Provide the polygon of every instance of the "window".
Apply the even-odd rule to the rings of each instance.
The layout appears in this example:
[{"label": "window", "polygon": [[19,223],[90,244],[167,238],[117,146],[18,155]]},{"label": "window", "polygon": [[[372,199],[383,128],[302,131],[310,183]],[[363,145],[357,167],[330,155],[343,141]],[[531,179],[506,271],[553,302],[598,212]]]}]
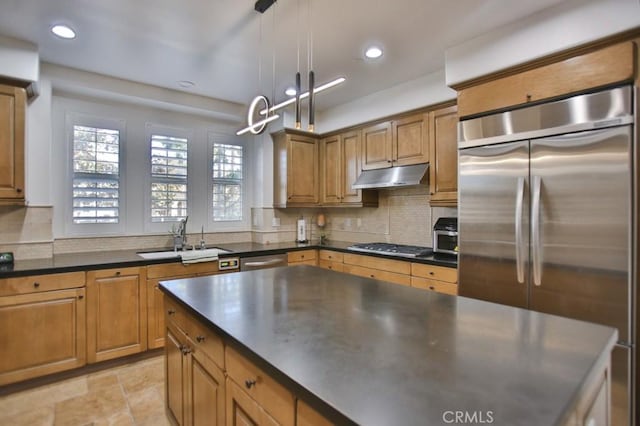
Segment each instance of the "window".
[{"label": "window", "polygon": [[174,222],[187,217],[187,168],[188,159],[187,144],[188,140],[184,138],[152,134],[151,139],[151,222]]},{"label": "window", "polygon": [[120,166],[119,162],[120,146],[120,130],[74,125],[73,130],[73,168],[72,215],[74,224],[115,224],[119,223],[120,191]]},{"label": "window", "polygon": [[214,222],[233,221],[243,221],[243,176],[244,154],[243,146],[230,144],[214,143],[213,148],[212,178],[213,180],[213,218]]}]

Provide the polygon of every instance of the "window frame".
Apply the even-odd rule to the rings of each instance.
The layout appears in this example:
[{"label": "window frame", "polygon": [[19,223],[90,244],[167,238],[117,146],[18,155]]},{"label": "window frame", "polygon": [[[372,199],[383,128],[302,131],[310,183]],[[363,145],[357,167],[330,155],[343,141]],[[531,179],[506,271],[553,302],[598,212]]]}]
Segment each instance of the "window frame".
[{"label": "window frame", "polygon": [[[65,234],[71,236],[89,236],[122,235],[126,228],[126,177],[125,150],[127,137],[126,132],[126,121],[122,119],[105,117],[73,112],[68,112],[65,118],[66,158],[65,201],[64,214]],[[118,223],[75,223],[73,219],[73,198],[74,164],[73,158],[74,152],[74,126],[80,126],[115,130],[119,132],[118,173],[119,190],[118,203]]]},{"label": "window frame", "polygon": [[[252,177],[253,163],[253,153],[251,149],[251,144],[244,138],[234,135],[210,131],[207,135],[208,144],[207,157],[207,222],[210,232],[242,232],[251,230],[251,210],[250,206],[251,194],[251,186],[249,183]],[[213,216],[213,158],[214,144],[223,144],[243,146],[242,195],[242,220],[236,221],[214,221]]]},{"label": "window frame", "polygon": [[153,135],[159,135],[171,137],[187,139],[187,216],[192,216],[192,212],[194,207],[193,190],[194,183],[193,179],[194,165],[195,159],[194,146],[195,142],[193,129],[180,127],[172,127],[160,125],[153,123],[145,123],[145,158],[146,164],[144,178],[144,189],[145,193],[144,200],[144,210],[143,214],[144,228],[145,233],[158,234],[169,233],[173,224],[178,225],[179,221],[153,222],[151,216],[151,190],[152,176],[151,172],[152,168],[151,159],[151,139]]}]

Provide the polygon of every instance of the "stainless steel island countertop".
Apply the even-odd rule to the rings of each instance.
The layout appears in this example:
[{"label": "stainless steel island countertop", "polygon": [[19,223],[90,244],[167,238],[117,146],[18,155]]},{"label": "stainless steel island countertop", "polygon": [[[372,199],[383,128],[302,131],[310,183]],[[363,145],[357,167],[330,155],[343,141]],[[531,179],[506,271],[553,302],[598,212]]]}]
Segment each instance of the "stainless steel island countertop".
[{"label": "stainless steel island countertop", "polygon": [[446,424],[450,412],[465,411],[498,425],[552,425],[565,423],[596,367],[607,361],[618,334],[612,328],[461,297],[454,297],[308,266],[295,266],[162,282],[161,290],[183,305],[196,317],[284,384],[295,394],[338,423],[353,423],[365,425],[409,425]]}]

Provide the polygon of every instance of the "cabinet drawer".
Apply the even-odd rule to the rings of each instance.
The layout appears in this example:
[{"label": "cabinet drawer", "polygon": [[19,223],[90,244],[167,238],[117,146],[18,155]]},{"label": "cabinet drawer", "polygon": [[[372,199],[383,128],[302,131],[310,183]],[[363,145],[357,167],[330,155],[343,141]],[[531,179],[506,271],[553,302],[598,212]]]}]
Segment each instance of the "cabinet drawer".
[{"label": "cabinet drawer", "polygon": [[66,273],[41,275],[1,279],[0,280],[0,296],[6,296],[56,290],[85,287],[85,272],[71,272]]},{"label": "cabinet drawer", "polygon": [[295,408],[293,395],[285,388],[279,384],[260,369],[232,348],[227,346],[225,349],[225,356],[226,370],[229,377],[236,383],[271,416],[281,425],[293,425]]},{"label": "cabinet drawer", "polygon": [[353,265],[344,264],[343,268],[343,272],[364,277],[366,277],[408,286],[411,284],[411,277],[408,275],[385,271]]},{"label": "cabinet drawer", "polygon": [[322,268],[328,269],[340,272],[343,272],[344,268],[344,263],[340,262],[321,259],[320,258],[318,266]]},{"label": "cabinet drawer", "polygon": [[198,349],[204,353],[214,361],[220,368],[224,368],[224,348],[223,343],[220,337],[210,330],[204,325],[189,315],[186,319],[184,332],[189,337],[196,349]]},{"label": "cabinet drawer", "polygon": [[130,267],[128,268],[121,268],[103,269],[91,271],[87,272],[87,280],[93,280],[107,278],[112,278],[126,276],[136,275],[140,275],[141,280],[146,280],[146,267]]},{"label": "cabinet drawer", "polygon": [[411,275],[411,265],[409,262],[387,259],[371,256],[358,255],[347,253],[345,253],[343,257],[344,263],[353,265],[362,266],[368,268],[408,275]]},{"label": "cabinet drawer", "polygon": [[302,250],[300,251],[290,252],[287,254],[288,262],[290,263],[307,261],[316,259],[316,250]]},{"label": "cabinet drawer", "polygon": [[166,324],[172,323],[183,332],[186,332],[187,315],[185,310],[175,302],[171,299],[165,295],[163,299],[164,303],[165,316],[165,320]]},{"label": "cabinet drawer", "polygon": [[411,263],[411,275],[414,276],[453,283],[458,283],[457,274],[457,269],[432,265],[425,264]]},{"label": "cabinet drawer", "polygon": [[333,251],[327,250],[319,250],[319,259],[342,263],[344,260],[344,254],[340,252]]},{"label": "cabinet drawer", "polygon": [[205,262],[185,265],[179,262],[173,263],[153,265],[147,266],[147,278],[151,279],[156,278],[178,277],[187,276],[194,276],[197,274],[212,274],[219,271],[217,261],[213,261],[211,262]]},{"label": "cabinet drawer", "polygon": [[422,289],[429,290],[452,295],[458,295],[458,288],[457,284],[441,281],[433,280],[426,278],[417,277],[413,276],[415,277],[411,277],[411,286]]},{"label": "cabinet drawer", "polygon": [[308,260],[296,262],[289,262],[288,264],[289,266],[302,265],[306,265],[317,266],[317,261],[314,259],[310,259],[312,260]]}]

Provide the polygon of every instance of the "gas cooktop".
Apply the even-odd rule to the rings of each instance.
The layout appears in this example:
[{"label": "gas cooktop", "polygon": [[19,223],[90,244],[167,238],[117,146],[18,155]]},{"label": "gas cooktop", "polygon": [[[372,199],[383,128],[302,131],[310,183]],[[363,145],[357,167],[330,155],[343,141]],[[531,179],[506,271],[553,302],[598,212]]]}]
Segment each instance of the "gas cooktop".
[{"label": "gas cooktop", "polygon": [[425,256],[430,255],[434,252],[431,248],[418,246],[382,243],[363,243],[361,244],[355,244],[346,248],[350,250],[371,253],[393,256],[410,257]]}]

